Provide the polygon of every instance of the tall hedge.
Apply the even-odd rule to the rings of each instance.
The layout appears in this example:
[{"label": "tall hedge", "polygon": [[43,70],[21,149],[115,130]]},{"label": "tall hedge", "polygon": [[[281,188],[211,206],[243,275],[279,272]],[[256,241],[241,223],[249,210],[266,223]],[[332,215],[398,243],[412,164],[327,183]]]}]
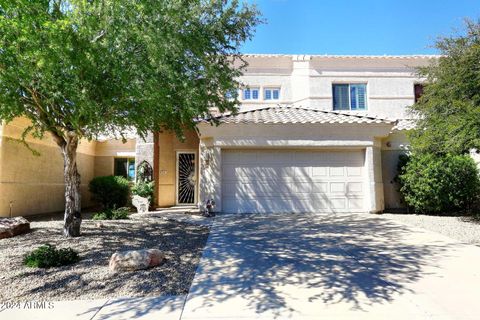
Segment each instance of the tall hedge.
[{"label": "tall hedge", "polygon": [[418,213],[428,213],[441,214],[468,210],[475,201],[479,198],[480,188],[480,182],[479,173],[476,164],[470,156],[466,155],[447,155],[417,154],[406,158],[404,156],[400,159],[399,176],[398,176],[401,187],[400,191],[408,206]]}]

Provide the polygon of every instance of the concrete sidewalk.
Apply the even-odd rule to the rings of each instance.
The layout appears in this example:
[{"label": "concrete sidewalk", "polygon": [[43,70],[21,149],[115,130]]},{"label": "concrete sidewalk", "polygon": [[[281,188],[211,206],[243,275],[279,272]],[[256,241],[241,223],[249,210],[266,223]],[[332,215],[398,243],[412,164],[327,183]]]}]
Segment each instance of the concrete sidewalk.
[{"label": "concrete sidewalk", "polygon": [[182,312],[186,296],[165,296],[145,298],[120,298],[112,299],[63,301],[42,305],[31,306],[23,304],[19,307],[17,307],[0,311],[0,319],[8,320],[12,319],[19,320],[68,320],[72,319],[79,320],[120,320],[135,319],[148,320],[152,319],[165,320],[179,320]]}]

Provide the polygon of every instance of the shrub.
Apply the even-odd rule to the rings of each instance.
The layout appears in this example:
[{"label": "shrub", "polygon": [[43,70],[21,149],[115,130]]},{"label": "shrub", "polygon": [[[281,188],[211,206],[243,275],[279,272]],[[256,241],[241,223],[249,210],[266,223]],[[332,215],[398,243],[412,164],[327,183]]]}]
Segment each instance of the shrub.
[{"label": "shrub", "polygon": [[127,219],[129,218],[130,210],[128,207],[120,207],[122,208],[114,209],[105,209],[104,211],[100,212],[94,214],[92,218],[94,220],[122,220]]},{"label": "shrub", "polygon": [[31,252],[25,256],[23,263],[28,267],[45,268],[64,266],[78,262],[80,258],[77,252],[70,248],[62,249],[56,249],[53,245],[47,244],[39,247]]},{"label": "shrub", "polygon": [[400,160],[398,179],[401,185],[400,191],[406,202],[415,212],[422,213],[433,213],[437,214],[458,211],[468,210],[473,203],[477,200],[480,190],[480,181],[477,167],[472,158],[467,155],[452,155],[438,156],[430,154],[412,155],[409,159],[404,158]]},{"label": "shrub", "polygon": [[107,209],[123,207],[128,203],[129,199],[129,182],[126,178],[119,176],[100,176],[102,177],[97,177],[91,180],[89,185],[89,189],[93,196],[94,200],[95,200],[102,204],[103,208]]},{"label": "shrub", "polygon": [[132,194],[140,196],[149,199],[150,203],[153,203],[154,189],[154,183],[153,181],[149,182],[145,182],[139,181],[131,188]]}]

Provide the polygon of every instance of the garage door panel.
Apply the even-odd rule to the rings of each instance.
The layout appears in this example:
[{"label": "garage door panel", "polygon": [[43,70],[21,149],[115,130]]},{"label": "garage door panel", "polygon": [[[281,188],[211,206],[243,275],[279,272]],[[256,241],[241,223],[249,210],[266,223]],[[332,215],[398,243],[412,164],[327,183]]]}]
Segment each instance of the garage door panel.
[{"label": "garage door panel", "polygon": [[257,201],[253,199],[242,199],[235,197],[223,197],[222,205],[225,212],[232,213],[244,213],[246,212],[251,213],[255,213],[259,212],[257,208]]},{"label": "garage door panel", "polygon": [[330,185],[330,192],[333,193],[337,193],[344,194],[346,190],[345,183],[343,182],[331,182]]},{"label": "garage door panel", "polygon": [[362,175],[362,173],[363,167],[347,167],[347,176],[352,177],[358,177]]},{"label": "garage door panel", "polygon": [[360,197],[354,198],[349,197],[348,200],[348,208],[351,209],[356,210],[360,210],[363,208],[364,202],[363,198]]},{"label": "garage door panel", "polygon": [[223,164],[241,164],[252,161],[256,161],[256,153],[254,153],[246,151],[237,151],[235,152],[226,152],[222,153],[222,160]]},{"label": "garage door panel", "polygon": [[261,213],[278,212],[335,212],[362,211],[364,204],[363,190],[364,180],[363,175],[364,151],[347,152],[315,151],[247,151],[223,150],[222,187],[223,211],[228,212],[257,212]]},{"label": "garage door panel", "polygon": [[347,185],[347,193],[350,194],[362,194],[363,192],[363,183],[361,182],[348,182]]},{"label": "garage door panel", "polygon": [[298,182],[294,184],[294,192],[297,193],[310,193],[312,190],[312,183],[309,181],[302,182],[304,181],[300,182]]},{"label": "garage door panel", "polygon": [[266,198],[260,197],[256,200],[257,204],[258,212],[262,213],[285,212],[290,212],[294,211],[292,199],[286,198],[274,197],[276,198]]},{"label": "garage door panel", "polygon": [[258,163],[273,164],[279,164],[290,163],[292,160],[293,156],[291,153],[268,151],[267,152],[263,151],[264,152],[256,152],[256,158]]},{"label": "garage door panel", "polygon": [[342,167],[336,166],[337,167],[333,166],[329,168],[329,176],[334,177],[343,177],[345,173],[344,170],[345,172],[343,165]]},{"label": "garage door panel", "polygon": [[313,178],[322,177],[327,177],[328,175],[328,167],[312,167],[312,176]]},{"label": "garage door panel", "polygon": [[312,184],[312,192],[315,193],[324,193],[322,194],[328,193],[328,182],[314,182],[316,183]]},{"label": "garage door panel", "polygon": [[347,199],[343,198],[337,198],[331,197],[327,200],[330,202],[330,207],[333,209],[347,209]]}]

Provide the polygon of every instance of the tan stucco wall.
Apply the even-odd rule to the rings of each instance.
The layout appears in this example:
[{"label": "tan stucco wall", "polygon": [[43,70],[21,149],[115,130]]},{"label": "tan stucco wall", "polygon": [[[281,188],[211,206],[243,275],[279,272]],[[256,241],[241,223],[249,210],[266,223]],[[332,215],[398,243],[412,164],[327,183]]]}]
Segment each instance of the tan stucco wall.
[{"label": "tan stucco wall", "polygon": [[398,183],[393,180],[397,174],[397,167],[399,156],[405,153],[405,148],[408,144],[408,140],[405,131],[391,133],[388,137],[382,140],[382,172],[384,191],[385,206],[386,210],[391,209],[401,209],[405,208],[405,204],[401,200]]},{"label": "tan stucco wall", "polygon": [[[12,215],[15,216],[64,211],[63,159],[59,148],[47,133],[42,140],[31,137],[27,138],[29,145],[40,153],[40,156],[36,156],[22,144],[12,140],[20,137],[24,129],[29,123],[27,119],[17,119],[6,125],[2,123],[0,127],[0,216],[8,216],[10,212],[10,205],[12,201]],[[135,140],[131,139],[124,144],[121,140],[111,140],[100,142],[82,140],[79,146],[77,156],[78,166],[81,177],[82,207],[92,206],[91,196],[88,190],[88,184],[94,176],[113,174],[113,157],[134,157],[135,149]]]},{"label": "tan stucco wall", "polygon": [[118,157],[122,157],[135,158],[135,139],[129,139],[124,142],[121,140],[109,140],[96,143],[95,156],[94,176],[103,176],[112,175],[114,172],[114,158]]},{"label": "tan stucco wall", "polygon": [[[16,119],[7,125],[3,125],[0,147],[0,216],[8,216],[12,202],[12,215],[17,216],[59,211],[64,210],[63,160],[59,148],[47,133],[42,140],[28,136],[27,141],[31,147],[39,152],[41,156],[36,156],[23,145],[11,139],[18,139],[29,122],[25,119]],[[88,182],[93,178],[95,142],[81,141],[78,151],[78,166],[81,178],[82,203],[84,207],[91,205],[90,195],[88,191]]]},{"label": "tan stucco wall", "polygon": [[[183,142],[176,137],[174,133],[164,131],[159,133],[158,134],[156,141],[158,149],[158,167],[157,200],[157,204],[161,207],[166,207],[176,205],[176,155],[177,151],[195,151],[197,160],[198,158],[199,141],[197,133],[194,131],[189,131],[185,133],[185,141]],[[197,161],[197,168],[196,172],[198,178],[198,159]],[[198,191],[197,193],[197,200],[198,198]]]}]

